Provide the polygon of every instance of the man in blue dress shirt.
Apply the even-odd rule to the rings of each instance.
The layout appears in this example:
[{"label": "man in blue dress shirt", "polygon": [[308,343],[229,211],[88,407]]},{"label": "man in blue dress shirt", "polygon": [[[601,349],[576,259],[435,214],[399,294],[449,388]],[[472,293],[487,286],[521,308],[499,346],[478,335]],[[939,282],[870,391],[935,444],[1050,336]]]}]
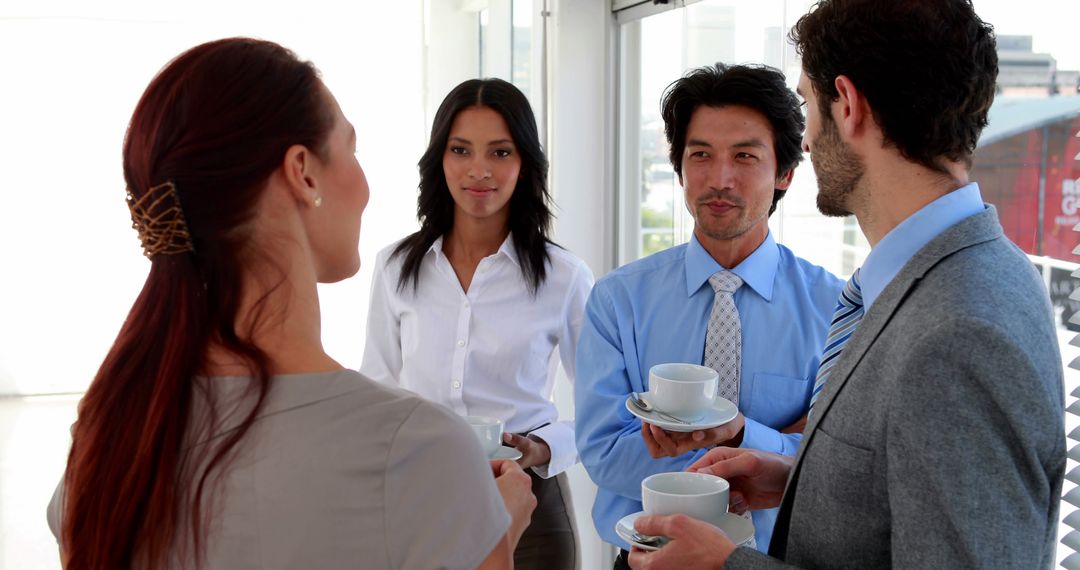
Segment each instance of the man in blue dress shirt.
[{"label": "man in blue dress shirt", "polygon": [[[794,169],[803,156],[800,147],[804,123],[798,100],[778,71],[765,67],[717,65],[693,70],[667,88],[662,105],[671,163],[685,191],[685,202],[696,223],[691,241],[624,266],[601,278],[590,295],[578,349],[576,395],[577,441],[582,462],[599,488],[592,514],[601,538],[626,550],[630,546],[616,535],[614,526],[622,517],[641,510],[640,484],[645,477],[657,473],[684,470],[715,445],[745,447],[792,455],[797,451],[801,434],[784,432],[806,415],[826,331],[843,283],[830,273],[799,258],[771,237],[767,220],[791,182]],[[650,367],[665,362],[702,363],[707,327],[715,295],[709,276],[728,269],[744,282],[733,294],[741,325],[742,345],[737,418],[721,427],[687,434],[668,433],[639,421],[623,405],[631,392],[647,392]],[[776,514],[774,509],[754,512],[757,548],[767,550]],[[625,567],[625,551],[616,562],[616,568]]]}]

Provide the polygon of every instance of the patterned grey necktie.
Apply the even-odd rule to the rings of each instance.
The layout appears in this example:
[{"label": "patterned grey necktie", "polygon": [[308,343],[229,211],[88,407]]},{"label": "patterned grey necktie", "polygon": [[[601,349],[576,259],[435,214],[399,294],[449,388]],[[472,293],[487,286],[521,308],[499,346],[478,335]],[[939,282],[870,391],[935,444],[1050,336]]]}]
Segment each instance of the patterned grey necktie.
[{"label": "patterned grey necktie", "polygon": [[743,279],[729,271],[723,270],[713,274],[708,280],[715,293],[714,301],[708,325],[704,354],[704,365],[717,371],[719,376],[718,395],[738,405],[739,401],[739,386],[741,362],[741,322],[733,297],[734,293],[743,283]]},{"label": "patterned grey necktie", "polygon": [[[741,363],[741,322],[733,297],[735,291],[744,283],[738,275],[726,270],[722,270],[712,275],[709,280],[715,295],[707,331],[705,347],[704,364],[718,372],[718,396],[725,398],[738,406]],[[756,539],[752,537],[745,545],[751,548],[756,548]],[[748,520],[753,520],[749,511],[739,515]]]}]

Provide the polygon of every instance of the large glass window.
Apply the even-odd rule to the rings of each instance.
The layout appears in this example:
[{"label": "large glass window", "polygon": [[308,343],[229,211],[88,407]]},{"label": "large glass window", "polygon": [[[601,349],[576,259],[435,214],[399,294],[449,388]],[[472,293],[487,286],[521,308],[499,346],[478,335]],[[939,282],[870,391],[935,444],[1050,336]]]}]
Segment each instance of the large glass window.
[{"label": "large glass window", "polygon": [[[1054,303],[1065,319],[1074,312],[1064,280],[1052,278],[1051,267],[1067,273],[1080,258],[1071,252],[1076,242],[1072,228],[1079,221],[1080,187],[1075,157],[1080,149],[1080,140],[1073,136],[1080,119],[1080,61],[1067,43],[1070,32],[1060,24],[1034,21],[1015,5],[985,2],[976,7],[986,20],[998,24],[1000,61],[999,94],[991,111],[990,124],[977,147],[972,178],[980,183],[985,199],[999,209],[1007,234],[1047,272],[1047,281],[1062,284],[1054,289]],[[652,8],[646,17],[624,17],[620,24],[620,112],[618,162],[620,187],[619,262],[624,263],[688,240],[694,224],[684,204],[682,190],[671,167],[659,112],[664,87],[693,67],[715,63],[764,63],[782,70],[793,88],[800,72],[799,57],[787,38],[790,27],[812,5],[812,0],[768,0],[751,4],[730,0],[703,0],[679,9]],[[826,219],[815,210],[816,179],[806,160],[796,171],[794,183],[769,223],[776,237],[798,254],[843,276],[850,275],[870,251],[854,219]]]},{"label": "large glass window", "polygon": [[448,2],[441,0],[424,0],[425,45],[426,120],[429,127],[438,106],[449,91],[460,82],[475,78],[500,78],[515,84],[529,99],[537,117],[543,139],[544,113],[543,68],[544,30],[540,13],[543,0],[466,0],[459,2]]},{"label": "large glass window", "polygon": [[511,82],[531,98],[534,93],[533,88],[534,49],[533,24],[535,7],[533,0],[488,0],[478,12],[479,33],[479,77],[499,77]]}]

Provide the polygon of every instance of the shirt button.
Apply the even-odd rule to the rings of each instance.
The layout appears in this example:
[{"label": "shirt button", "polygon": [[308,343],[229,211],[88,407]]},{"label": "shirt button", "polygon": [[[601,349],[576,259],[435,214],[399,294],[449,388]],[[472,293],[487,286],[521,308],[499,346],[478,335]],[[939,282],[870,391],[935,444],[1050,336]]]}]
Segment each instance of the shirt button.
[{"label": "shirt button", "polygon": [[465,342],[464,340],[459,340],[456,344],[460,347],[464,347],[466,343]]},{"label": "shirt button", "polygon": [[463,307],[469,307],[469,303],[468,301],[464,301],[463,303]]},{"label": "shirt button", "polygon": [[457,380],[453,381],[452,385],[454,389],[460,389],[461,385],[460,381],[455,381]]}]

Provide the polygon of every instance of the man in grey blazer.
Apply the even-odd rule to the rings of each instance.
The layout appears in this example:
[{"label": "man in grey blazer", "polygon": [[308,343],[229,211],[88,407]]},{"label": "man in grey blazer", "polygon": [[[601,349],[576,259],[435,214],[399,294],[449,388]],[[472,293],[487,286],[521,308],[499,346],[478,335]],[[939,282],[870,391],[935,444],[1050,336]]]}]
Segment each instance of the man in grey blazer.
[{"label": "man in grey blazer", "polygon": [[804,143],[819,179],[818,207],[825,215],[855,215],[873,250],[846,290],[834,321],[842,329],[827,342],[818,387],[798,454],[793,458],[744,449],[715,448],[689,468],[726,477],[732,484],[732,508],[737,511],[781,506],[769,556],[736,547],[717,529],[683,516],[641,518],[635,527],[642,533],[668,536],[672,540],[657,552],[633,551],[630,566],[641,569],[668,568],[1048,568],[1054,564],[1059,497],[1066,464],[1061,363],[1046,289],[1024,254],[1004,237],[994,208],[983,204],[978,188],[966,175],[994,93],[997,64],[994,31],[977,17],[969,0],[824,0],[791,31],[804,61],[799,91],[806,100],[808,117]]}]

